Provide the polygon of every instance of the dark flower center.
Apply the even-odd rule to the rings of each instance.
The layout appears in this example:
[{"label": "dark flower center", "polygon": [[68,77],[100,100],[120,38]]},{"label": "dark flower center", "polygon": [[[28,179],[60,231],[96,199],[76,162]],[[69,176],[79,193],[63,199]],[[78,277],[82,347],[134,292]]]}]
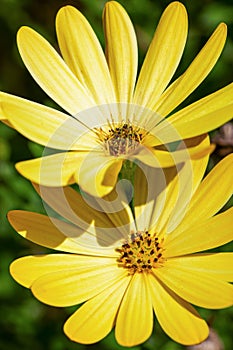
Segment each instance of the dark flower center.
[{"label": "dark flower center", "polygon": [[99,139],[103,142],[105,152],[109,155],[117,157],[121,155],[125,155],[130,153],[136,149],[141,142],[143,138],[143,132],[140,128],[136,128],[130,124],[126,123],[121,124],[123,125],[112,127],[111,126],[107,132],[100,129],[98,130],[99,134],[98,133]]},{"label": "dark flower center", "polygon": [[146,231],[144,232],[138,232],[135,234],[131,234],[130,238],[119,248],[115,249],[120,253],[120,257],[117,260],[119,266],[128,269],[130,275],[136,272],[140,273],[145,272],[151,272],[153,268],[157,268],[163,266],[164,259],[162,255],[163,252],[162,243],[156,235],[152,235]]}]

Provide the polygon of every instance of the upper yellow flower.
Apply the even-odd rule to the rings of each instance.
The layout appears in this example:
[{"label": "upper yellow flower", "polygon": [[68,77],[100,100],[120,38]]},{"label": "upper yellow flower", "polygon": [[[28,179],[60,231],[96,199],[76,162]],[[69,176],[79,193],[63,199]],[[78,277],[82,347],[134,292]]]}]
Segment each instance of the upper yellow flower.
[{"label": "upper yellow flower", "polygon": [[204,79],[215,64],[223,48],[226,38],[226,25],[221,23],[198,55],[183,74],[168,87],[181,58],[187,37],[187,14],[184,6],[178,2],[171,3],[163,13],[149,48],[136,83],[138,57],[136,36],[131,21],[122,6],[113,0],[105,4],[103,20],[106,43],[106,56],[103,52],[99,42],[89,23],[79,11],[69,5],[61,8],[57,15],[56,26],[58,41],[63,60],[46,40],[28,26],[20,28],[17,39],[20,53],[24,63],[35,80],[48,95],[69,114],[64,113],[5,93],[0,93],[0,99],[3,112],[1,116],[26,137],[45,146],[63,151],[54,155],[19,163],[17,168],[24,176],[37,183],[49,186],[59,186],[78,182],[83,189],[93,194],[104,195],[110,192],[115,184],[124,159],[139,160],[150,166],[160,166],[167,167],[185,160],[189,157],[196,158],[211,151],[207,139],[199,144],[192,143],[182,144],[176,149],[170,147],[172,142],[195,137],[219,126],[233,117],[233,83],[166,118]]},{"label": "upper yellow flower", "polygon": [[[19,234],[31,241],[46,247],[66,252],[62,253],[34,256],[29,256],[18,259],[11,264],[10,271],[15,280],[32,291],[39,300],[50,305],[65,307],[85,302],[65,323],[64,330],[68,337],[77,342],[88,344],[96,342],[105,337],[115,325],[115,337],[122,346],[132,346],[144,342],[151,335],[153,326],[153,309],[162,328],[172,339],[183,344],[196,344],[208,337],[208,326],[189,303],[202,307],[216,309],[230,306],[233,302],[233,286],[227,282],[233,281],[233,253],[224,253],[202,252],[222,245],[232,240],[233,230],[233,207],[219,214],[215,215],[227,201],[233,192],[232,174],[233,170],[233,155],[229,155],[215,167],[201,183],[204,167],[198,161],[193,167],[193,179],[190,175],[187,162],[176,174],[175,170],[147,169],[137,168],[135,180],[134,205],[134,214],[127,204],[125,193],[119,190],[117,199],[114,191],[104,199],[86,196],[84,200],[79,193],[69,187],[50,188],[36,185],[41,197],[56,211],[65,218],[67,222],[31,212],[17,211],[10,212],[8,217],[10,222]],[[221,180],[221,192],[216,190]],[[191,178],[194,184],[190,188]]]}]

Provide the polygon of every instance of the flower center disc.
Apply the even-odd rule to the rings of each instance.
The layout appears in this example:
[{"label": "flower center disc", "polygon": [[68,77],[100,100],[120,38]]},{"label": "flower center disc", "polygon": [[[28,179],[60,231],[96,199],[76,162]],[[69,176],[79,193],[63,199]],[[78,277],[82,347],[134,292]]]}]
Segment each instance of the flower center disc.
[{"label": "flower center disc", "polygon": [[130,124],[124,123],[116,127],[110,127],[108,132],[104,132],[101,128],[99,131],[99,139],[103,142],[105,151],[108,155],[117,156],[128,154],[136,149],[141,142],[143,137],[143,131],[138,128],[136,128]]},{"label": "flower center disc", "polygon": [[144,232],[138,232],[135,234],[131,234],[130,239],[123,244],[121,248],[117,248],[117,252],[119,252],[120,256],[117,261],[121,267],[128,269],[130,275],[136,272],[140,273],[145,272],[151,272],[152,268],[157,268],[163,266],[164,259],[162,256],[163,249],[161,243],[157,236],[152,236],[146,231]]}]

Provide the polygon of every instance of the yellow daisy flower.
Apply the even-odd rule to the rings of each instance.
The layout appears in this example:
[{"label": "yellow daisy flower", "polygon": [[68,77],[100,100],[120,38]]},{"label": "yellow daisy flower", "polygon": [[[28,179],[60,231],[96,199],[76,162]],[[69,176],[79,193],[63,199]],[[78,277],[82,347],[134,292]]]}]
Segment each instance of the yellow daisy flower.
[{"label": "yellow daisy flower", "polygon": [[160,20],[136,82],[138,59],[137,41],[133,26],[127,14],[120,4],[114,1],[106,2],[103,15],[103,21],[106,45],[106,56],[103,52],[99,42],[90,25],[82,14],[70,5],[59,9],[56,20],[56,28],[59,46],[63,59],[42,36],[29,27],[21,27],[17,36],[19,51],[25,65],[35,80],[48,95],[69,114],[64,113],[24,99],[4,93],[0,93],[0,99],[3,111],[1,118],[6,118],[14,128],[30,139],[50,148],[60,150],[57,154],[16,164],[18,171],[32,181],[47,186],[63,186],[76,182],[86,191],[92,194],[101,196],[110,192],[115,185],[123,162],[127,159],[132,161],[139,160],[150,166],[168,167],[183,161],[190,156],[196,158],[208,153],[213,149],[207,143],[182,145],[176,149],[170,147],[171,143],[204,134],[231,119],[233,115],[233,83],[167,117],[205,78],[214,66],[222,51],[226,38],[226,26],[223,22],[218,26],[206,44],[183,74],[168,87],[182,56],[187,36],[188,23],[185,7],[179,2],[173,2],[165,10]]},{"label": "yellow daisy flower", "polygon": [[[88,196],[84,198],[69,186],[62,188],[35,186],[41,196],[56,212],[64,217],[66,221],[31,212],[21,211],[11,211],[8,216],[10,223],[20,235],[37,244],[63,252],[36,256],[28,256],[17,259],[10,265],[10,273],[17,282],[30,289],[36,298],[47,304],[59,307],[65,307],[84,303],[66,322],[64,326],[65,333],[71,340],[86,344],[98,342],[103,338],[115,327],[115,336],[118,343],[124,346],[134,346],[147,340],[151,336],[153,325],[153,310],[163,330],[175,341],[186,345],[197,344],[208,337],[208,326],[191,304],[206,308],[217,309],[231,306],[233,302],[233,286],[227,282],[233,281],[233,253],[203,252],[222,245],[232,240],[233,207],[216,215],[233,193],[232,175],[233,167],[233,155],[229,155],[218,164],[201,183],[200,166],[194,166],[193,186],[189,192],[190,179],[187,164],[178,170],[178,177],[174,170],[170,171],[153,168],[149,173],[147,165],[143,171],[137,167],[135,181],[134,212],[129,208],[124,191],[112,192],[103,199]],[[221,180],[221,192],[216,190]],[[185,200],[190,191],[190,201]],[[150,186],[154,187],[153,195]]]}]

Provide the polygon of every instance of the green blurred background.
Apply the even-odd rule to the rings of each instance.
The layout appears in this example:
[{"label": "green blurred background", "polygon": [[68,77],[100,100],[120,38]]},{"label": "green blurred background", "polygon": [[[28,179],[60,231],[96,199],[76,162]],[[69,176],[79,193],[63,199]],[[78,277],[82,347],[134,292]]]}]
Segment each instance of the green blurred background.
[{"label": "green blurred background", "polygon": [[[14,165],[17,161],[28,159],[40,155],[42,151],[41,147],[32,143],[4,124],[0,124],[0,300],[0,349],[18,350],[20,348],[24,350],[41,350],[124,349],[115,342],[113,332],[100,343],[88,346],[73,343],[66,338],[62,331],[62,325],[75,308],[62,309],[50,307],[39,302],[31,295],[30,291],[22,287],[12,280],[8,272],[8,268],[11,261],[18,257],[44,251],[43,249],[34,245],[18,236],[9,225],[6,219],[6,213],[12,209],[24,209],[39,212],[44,212],[43,206],[29,183],[16,172]],[[103,6],[106,1],[82,0],[77,1],[47,0],[0,0],[0,90],[52,106],[52,102],[35,83],[25,68],[18,53],[15,40],[16,33],[20,26],[25,25],[31,26],[43,35],[57,48],[54,23],[56,13],[61,6],[69,4],[75,6],[83,12],[93,26],[102,44],[104,43],[101,20]],[[231,82],[233,77],[233,0],[214,1],[210,0],[183,1],[189,13],[189,34],[184,56],[175,76],[181,74],[195,56],[221,20],[227,23],[229,29],[227,43],[219,61],[212,72],[196,91],[185,101],[185,105],[222,87]],[[159,0],[120,0],[119,2],[126,8],[135,26],[139,44],[140,66],[161,13],[171,1]],[[201,314],[211,323],[220,336],[225,345],[226,350],[233,350],[233,313],[232,308],[218,311],[200,310]],[[156,321],[153,336],[144,344],[133,349],[157,350],[177,350],[185,348],[166,337]],[[210,169],[221,157],[216,153],[211,156],[209,167]],[[230,250],[229,244],[221,250]],[[232,205],[231,201],[228,206]]]}]

